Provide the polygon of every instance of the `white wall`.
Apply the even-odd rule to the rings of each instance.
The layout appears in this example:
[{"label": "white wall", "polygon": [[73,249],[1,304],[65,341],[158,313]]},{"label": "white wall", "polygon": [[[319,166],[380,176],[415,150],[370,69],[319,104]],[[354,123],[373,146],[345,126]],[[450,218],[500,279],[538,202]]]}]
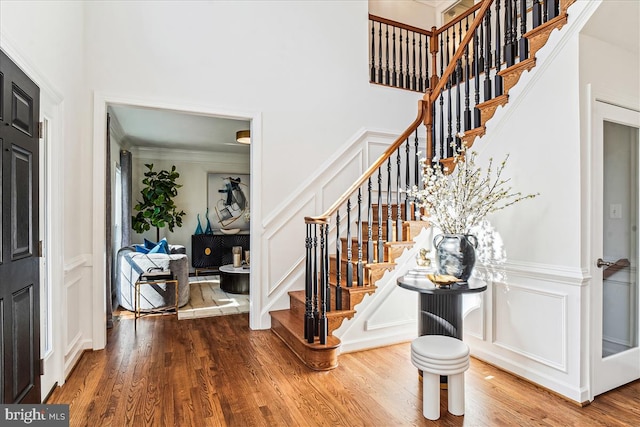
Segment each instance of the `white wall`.
[{"label": "white wall", "polygon": [[[252,186],[252,312],[261,314],[252,320],[251,327],[268,328],[271,322],[266,308],[286,299],[286,288],[297,285],[287,276],[303,255],[303,238],[296,239],[303,228],[303,216],[320,214],[322,207],[305,206],[299,211],[280,211],[333,154],[341,149],[360,128],[403,130],[415,117],[419,94],[370,86],[368,82],[367,2],[263,2],[166,2],[89,2],[85,3],[87,35],[87,80],[90,88],[106,96],[121,96],[149,103],[180,105],[202,111],[222,110],[251,112],[253,141],[251,162]],[[286,249],[273,243],[277,241],[286,243]],[[184,226],[184,234],[193,232]],[[350,183],[345,181],[342,188],[346,189]],[[322,201],[328,207],[332,200]]]},{"label": "white wall", "polygon": [[[84,348],[104,345],[103,249],[101,182],[94,181],[102,165],[104,147],[104,106],[94,100],[123,98],[157,106],[186,105],[193,111],[242,111],[244,119],[252,119],[255,126],[252,173],[259,172],[260,198],[252,202],[252,230],[258,241],[277,234],[285,242],[302,227],[302,216],[320,214],[317,205],[307,205],[284,225],[274,218],[286,201],[307,185],[309,177],[319,174],[324,163],[362,128],[388,129],[399,133],[415,118],[418,94],[368,85],[367,2],[172,1],[121,2],[3,1],[0,5],[1,47],[11,46],[23,68],[36,70],[37,81],[52,88],[61,104],[65,160],[59,165],[64,174],[64,260],[65,282],[63,295],[65,372],[69,371]],[[258,309],[273,303],[273,288],[279,288],[288,269],[302,253],[302,239],[299,254],[266,244],[261,257],[266,271],[255,271]],[[180,164],[184,174],[203,179],[210,166],[195,167],[189,162]],[[269,283],[267,270],[277,271],[275,283]],[[189,224],[182,229],[190,234]],[[261,321],[269,317],[263,311]]]},{"label": "white wall", "polygon": [[[253,201],[252,233],[261,248],[258,271],[252,271],[252,296],[260,327],[267,327],[269,309],[285,302],[286,290],[300,283],[298,264],[303,255],[302,217],[319,214],[340,192],[338,180],[349,186],[353,177],[346,173],[332,180],[334,156],[367,139],[362,129],[401,131],[415,118],[418,94],[368,85],[367,2],[250,1],[236,2],[0,2],[1,46],[11,44],[62,98],[65,154],[64,248],[65,280],[65,366],[70,369],[81,350],[100,341],[100,262],[92,270],[91,259],[100,260],[104,233],[92,229],[92,220],[98,213],[90,196],[94,188],[92,168],[100,164],[101,135],[88,132],[102,117],[91,118],[92,98],[126,97],[143,103],[184,105],[205,110],[248,111],[259,120],[251,162],[252,176],[258,171],[259,198]],[[504,239],[509,259],[507,283],[495,283],[485,295],[485,303],[470,337],[475,354],[580,402],[585,395],[583,371],[585,296],[585,243],[580,157],[581,138],[580,95],[584,76],[603,89],[616,79],[638,91],[637,74],[617,65],[614,79],[600,69],[608,63],[601,55],[615,54],[609,47],[587,66],[579,68],[581,57],[587,55],[575,34],[543,67],[545,52],[541,51],[538,71],[526,91],[513,89],[508,112],[488,125],[487,136],[476,146],[483,156],[512,153],[508,173],[515,189],[542,194],[494,216],[494,224]],[[178,162],[199,180],[208,167]],[[314,182],[331,182],[331,186],[314,188]],[[629,62],[616,55],[623,65]]]},{"label": "white wall", "polygon": [[[56,196],[64,199],[61,204],[55,201],[56,210],[52,212],[54,224],[62,224],[65,230],[59,233],[63,238],[64,242],[52,242],[64,254],[54,254],[63,264],[52,266],[64,273],[63,284],[56,281],[52,284],[54,293],[61,295],[60,304],[55,308],[53,321],[62,342],[54,342],[55,352],[63,352],[64,374],[69,372],[85,348],[90,348],[92,344],[91,313],[89,303],[92,295],[91,258],[93,239],[91,224],[91,148],[89,143],[90,113],[89,94],[84,84],[84,8],[81,2],[17,1],[1,1],[0,6],[0,45],[55,103],[59,114],[53,125],[56,137],[54,142],[64,154],[53,166],[52,176],[61,176],[61,182],[52,184],[58,189]],[[57,378],[59,383],[64,383],[64,378]]]},{"label": "white wall", "polygon": [[[416,96],[371,88],[368,83],[366,2],[263,2],[166,2],[86,2],[88,82],[92,90],[155,100],[162,100],[247,111],[261,111],[264,125],[262,137],[262,163],[266,169],[286,162],[286,167],[271,168],[259,184],[264,189],[278,188],[278,194],[289,194],[297,185],[297,177],[305,177],[317,162],[326,158],[360,126],[369,125],[398,127],[398,123],[408,123],[414,117]],[[264,215],[274,210],[280,199],[267,192],[262,202]]]},{"label": "white wall", "polygon": [[377,16],[382,17],[419,28],[425,29],[430,31],[432,27],[437,25],[436,18],[436,5],[440,2],[433,1],[429,2],[425,1],[420,2],[413,0],[368,0],[368,13]]},{"label": "white wall", "polygon": [[531,83],[523,94],[513,89],[504,115],[497,115],[487,127],[487,135],[473,145],[484,159],[492,155],[499,162],[507,153],[511,154],[505,172],[514,190],[525,194],[539,192],[539,197],[522,202],[492,215],[490,220],[503,239],[508,262],[505,267],[506,279],[493,282],[484,296],[486,305],[483,311],[475,314],[475,321],[485,325],[468,337],[476,356],[509,370],[579,402],[587,401],[583,388],[581,348],[587,344],[581,335],[582,289],[585,281],[580,258],[581,246],[589,243],[581,240],[580,160],[576,154],[580,149],[580,131],[578,77],[578,37],[575,33],[558,52],[544,62],[545,52],[538,54],[538,64],[531,75],[523,77],[518,85]]}]

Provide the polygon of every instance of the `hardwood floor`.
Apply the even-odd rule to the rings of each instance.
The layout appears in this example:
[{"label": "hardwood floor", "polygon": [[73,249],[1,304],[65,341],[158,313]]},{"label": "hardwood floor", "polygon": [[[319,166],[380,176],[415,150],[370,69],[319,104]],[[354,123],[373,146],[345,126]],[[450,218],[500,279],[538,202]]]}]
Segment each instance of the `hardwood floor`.
[{"label": "hardwood floor", "polygon": [[63,387],[54,391],[47,403],[70,403],[71,426],[395,426],[425,425],[470,426],[640,426],[640,380],[599,397],[590,405],[583,408],[491,366],[474,359],[466,376],[466,407],[464,416],[456,417],[446,412],[446,394],[441,395],[441,419],[434,423],[422,417],[421,384],[416,370],[411,363],[409,343],[339,356],[339,368],[326,372],[309,371],[271,331],[250,331],[246,314],[178,321],[175,315],[153,316],[140,318],[136,335],[131,317],[120,317],[108,335],[109,342],[106,350],[85,353]]}]

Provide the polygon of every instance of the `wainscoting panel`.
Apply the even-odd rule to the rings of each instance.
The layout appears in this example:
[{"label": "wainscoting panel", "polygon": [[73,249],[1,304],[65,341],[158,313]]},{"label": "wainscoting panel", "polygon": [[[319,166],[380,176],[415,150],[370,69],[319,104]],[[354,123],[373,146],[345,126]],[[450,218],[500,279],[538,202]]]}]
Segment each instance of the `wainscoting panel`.
[{"label": "wainscoting panel", "polygon": [[420,248],[428,246],[431,238],[430,230],[425,230],[414,239],[415,244],[412,248],[407,250],[396,260],[397,266],[394,270],[386,273],[376,284],[378,288],[375,293],[365,298],[356,308],[358,315],[342,324],[343,325],[333,333],[342,340],[341,352],[351,352],[403,342],[410,341],[418,336],[418,293],[401,288],[397,284],[397,279],[415,266],[415,257]]},{"label": "wainscoting panel", "polygon": [[316,207],[318,208],[317,214],[321,214],[324,210],[328,208],[342,195],[345,190],[344,182],[354,182],[362,175],[363,153],[362,151],[358,151],[347,158],[348,159],[340,168],[335,171],[335,175],[321,187],[321,206]]},{"label": "wainscoting panel", "polygon": [[[342,150],[336,152],[325,164],[318,166],[316,173],[309,176],[289,197],[278,210],[263,217],[262,228],[270,231],[261,236],[261,265],[265,266],[260,278],[266,291],[261,297],[259,312],[260,329],[266,329],[270,327],[269,311],[281,309],[289,307],[288,290],[304,289],[304,243],[306,232],[303,218],[307,216],[320,215],[359,177],[368,165],[371,147],[375,145],[379,149],[392,143],[397,135],[383,132],[369,131],[362,129],[355,134],[344,146]],[[330,229],[329,247],[335,247],[335,230]]]},{"label": "wainscoting panel", "polygon": [[468,294],[463,296],[463,314],[464,318],[463,323],[463,330],[465,335],[469,335],[481,340],[486,340],[486,328],[485,303],[487,291],[480,293]]},{"label": "wainscoting panel", "polygon": [[564,372],[567,372],[567,315],[568,303],[566,294],[555,293],[511,284],[495,283],[493,291],[493,328],[494,344],[531,359]]},{"label": "wainscoting panel", "polygon": [[268,295],[272,295],[283,282],[286,282],[288,277],[292,275],[293,271],[301,265],[304,258],[304,245],[306,233],[303,221],[306,212],[312,211],[316,203],[316,198],[312,193],[297,209],[291,213],[293,218],[299,220],[297,224],[293,223],[287,227],[279,227],[273,234],[266,236],[263,245],[266,250],[267,258],[263,265],[267,268],[268,286]]},{"label": "wainscoting panel", "polygon": [[62,298],[64,310],[62,317],[62,340],[64,351],[64,364],[63,368],[64,376],[68,375],[80,358],[84,350],[92,348],[90,313],[86,306],[80,302],[88,299],[87,293],[91,281],[91,255],[85,254],[74,257],[68,262],[64,264],[64,285]]},{"label": "wainscoting panel", "polygon": [[79,309],[80,305],[80,300],[79,289],[80,279],[79,277],[65,284],[66,292],[66,302],[67,324],[65,348],[67,354],[69,353],[81,333],[80,324],[81,326],[80,317],[80,313]]}]

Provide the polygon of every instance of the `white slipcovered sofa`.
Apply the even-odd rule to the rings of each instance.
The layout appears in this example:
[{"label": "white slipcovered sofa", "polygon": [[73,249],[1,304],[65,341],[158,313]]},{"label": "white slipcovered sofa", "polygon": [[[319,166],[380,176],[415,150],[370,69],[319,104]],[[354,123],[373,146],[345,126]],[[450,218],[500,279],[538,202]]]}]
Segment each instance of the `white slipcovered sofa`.
[{"label": "white slipcovered sofa", "polygon": [[[136,252],[133,246],[120,249],[117,255],[115,281],[117,301],[120,306],[127,310],[134,311],[135,282],[140,278],[141,274],[151,268],[169,269],[178,281],[178,292],[179,306],[183,306],[189,302],[190,295],[189,274],[189,261],[183,246],[169,245],[172,253],[168,254],[155,253],[147,254]],[[160,284],[156,285],[145,285],[140,287],[140,307],[142,311],[175,305],[175,291],[172,285]]]}]

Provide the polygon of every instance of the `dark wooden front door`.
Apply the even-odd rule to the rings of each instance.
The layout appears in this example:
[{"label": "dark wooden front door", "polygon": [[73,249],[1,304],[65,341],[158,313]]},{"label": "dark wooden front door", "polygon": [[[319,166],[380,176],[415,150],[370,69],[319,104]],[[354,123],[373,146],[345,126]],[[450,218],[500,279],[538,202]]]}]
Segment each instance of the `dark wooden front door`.
[{"label": "dark wooden front door", "polygon": [[2,359],[0,365],[3,387],[0,391],[0,400],[5,403],[40,403],[39,276],[38,247],[38,193],[39,137],[38,132],[39,100],[39,88],[0,50],[0,167],[1,221],[0,233],[2,242],[0,249],[0,308]]}]

